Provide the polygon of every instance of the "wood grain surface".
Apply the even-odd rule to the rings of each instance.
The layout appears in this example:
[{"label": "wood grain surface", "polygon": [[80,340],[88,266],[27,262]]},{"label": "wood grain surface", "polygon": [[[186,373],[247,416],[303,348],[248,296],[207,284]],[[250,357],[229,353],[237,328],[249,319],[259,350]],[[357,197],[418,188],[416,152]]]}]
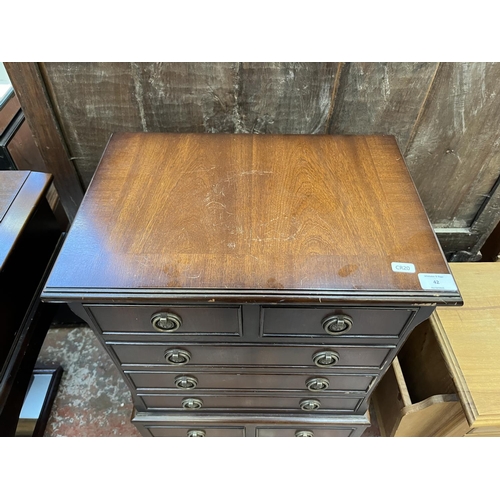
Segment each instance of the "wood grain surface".
[{"label": "wood grain surface", "polygon": [[57,115],[69,144],[72,156],[86,184],[88,184],[110,135],[115,132],[199,132],[224,133],[325,133],[331,106],[338,63],[111,63],[43,63],[43,68]]},{"label": "wood grain surface", "polygon": [[[498,86],[500,79],[500,65],[493,63],[441,63],[411,144],[406,153],[407,163],[431,220],[438,227],[460,228],[470,226],[485,198],[489,194],[500,174],[500,139],[498,132],[500,125],[500,94]],[[439,196],[436,190],[437,185],[446,190],[444,196]]]},{"label": "wood grain surface", "polygon": [[431,319],[434,329],[450,371],[455,381],[469,423],[473,428],[494,427],[499,433],[500,423],[500,370],[498,361],[500,354],[500,263],[456,263],[451,266],[463,296],[465,304],[460,310],[454,311],[439,307]]},{"label": "wood grain surface", "polygon": [[461,405],[456,395],[436,395],[407,407],[402,410],[401,420],[394,432],[394,437],[463,437],[469,428]]},{"label": "wood grain surface", "polygon": [[54,184],[60,195],[61,201],[69,219],[72,220],[83,197],[83,193],[77,173],[67,154],[66,145],[61,133],[48,97],[42,76],[36,63],[5,63],[5,67],[22,107],[26,120],[29,125],[36,144],[45,164],[45,170],[54,176]]},{"label": "wood grain surface", "polygon": [[6,128],[10,123],[21,108],[20,107],[19,101],[15,93],[12,93],[8,100],[6,101],[0,109],[0,136],[4,132]]},{"label": "wood grain surface", "polygon": [[23,185],[29,174],[26,172],[14,172],[10,175],[6,175],[3,171],[0,175],[0,223]]},{"label": "wood grain surface", "polygon": [[[469,428],[462,406],[456,394],[433,392],[433,390],[439,390],[439,385],[435,385],[432,377],[433,363],[429,362],[427,368],[430,376],[419,385],[408,387],[408,374],[418,374],[418,368],[414,371],[410,366],[408,371],[404,371],[401,367],[397,356],[374,392],[372,398],[382,436],[391,437],[458,437],[463,436],[468,432]],[[420,399],[414,389],[423,394],[428,394],[425,399]]]},{"label": "wood grain surface", "polygon": [[235,132],[287,134],[305,134],[326,133],[333,105],[334,96],[340,64],[336,63],[241,63],[239,68],[236,101],[236,109],[239,120],[235,124]]},{"label": "wood grain surface", "polygon": [[[74,164],[85,187],[89,184],[109,137],[114,132],[156,132],[289,134],[395,134],[434,228],[441,229],[437,236],[449,260],[480,260],[480,247],[500,220],[500,169],[497,159],[498,108],[500,92],[499,63],[396,63],[392,62],[286,63],[68,63],[11,63],[7,65],[14,83],[20,90],[24,109],[50,171],[56,175],[56,185],[61,192],[75,189],[75,179],[68,175],[61,180],[58,170],[68,173]],[[63,202],[71,212],[72,199],[79,203],[80,197],[72,195]],[[66,146],[68,159],[54,160]],[[54,129],[60,132],[59,143],[52,141]],[[47,121],[46,107],[53,116]]]},{"label": "wood grain surface", "polygon": [[439,63],[345,63],[342,71],[329,133],[336,134],[386,134],[395,136],[402,151],[406,148],[411,133],[435,75]]},{"label": "wood grain surface", "polygon": [[398,361],[404,376],[406,386],[414,403],[436,395],[444,395],[457,394],[457,389],[439,347],[431,325],[429,321],[424,321],[414,329],[398,354]]},{"label": "wood grain surface", "polygon": [[26,121],[23,122],[15,134],[10,141],[7,147],[10,154],[18,170],[27,170],[43,172],[45,168],[44,162],[36,145],[34,142],[31,131]]},{"label": "wood grain surface", "polygon": [[0,215],[3,215],[0,225],[0,269],[13,249],[16,242],[24,228],[33,214],[41,198],[45,196],[50,185],[52,177],[47,174],[35,172],[13,171],[0,171]]},{"label": "wood grain surface", "polygon": [[205,132],[233,132],[232,110],[234,105],[234,88],[238,64],[221,63],[199,65],[192,63],[43,63],[43,69],[56,114],[68,143],[71,155],[86,185],[88,185],[110,135],[115,132]]},{"label": "wood grain surface", "polygon": [[[450,273],[394,139],[390,137],[301,136],[186,134],[137,134],[115,134],[109,145],[68,236],[45,291],[52,289],[186,289],[307,290],[401,293],[409,302],[425,296],[454,298],[459,301],[458,292],[424,292],[419,284],[418,273]],[[391,262],[412,262],[416,267],[417,273],[396,273],[391,270]]]}]

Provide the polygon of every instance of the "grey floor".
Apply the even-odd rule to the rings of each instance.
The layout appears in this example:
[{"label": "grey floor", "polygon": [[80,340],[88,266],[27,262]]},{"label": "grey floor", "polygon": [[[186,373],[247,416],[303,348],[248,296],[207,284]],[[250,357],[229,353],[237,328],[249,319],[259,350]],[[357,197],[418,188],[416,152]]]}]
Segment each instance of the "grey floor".
[{"label": "grey floor", "polygon": [[89,328],[60,328],[49,330],[37,362],[46,365],[62,365],[64,372],[44,436],[140,436],[134,425],[130,423],[133,407],[129,390],[110,358]]},{"label": "grey floor", "polygon": [[[133,406],[129,390],[110,358],[89,328],[80,327],[76,328],[59,328],[49,330],[37,362],[47,366],[62,365],[64,372],[44,436],[141,436],[130,421],[133,410]],[[380,436],[374,412],[370,409],[372,426],[364,432],[364,437]]]}]

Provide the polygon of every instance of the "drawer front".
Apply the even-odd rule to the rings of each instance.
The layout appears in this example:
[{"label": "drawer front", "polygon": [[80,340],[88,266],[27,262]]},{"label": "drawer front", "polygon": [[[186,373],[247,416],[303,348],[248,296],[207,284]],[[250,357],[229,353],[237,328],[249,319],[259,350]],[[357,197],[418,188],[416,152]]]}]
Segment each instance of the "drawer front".
[{"label": "drawer front", "polygon": [[[158,336],[163,334],[167,336],[178,335],[205,335],[242,336],[241,307],[237,306],[231,307],[220,307],[212,306],[208,307],[178,306],[173,307],[165,306],[122,306],[118,305],[108,306],[101,306],[95,305],[87,308],[101,330],[105,332],[144,333]],[[162,313],[167,314],[180,319],[180,325],[173,332],[163,332],[153,327],[152,320],[155,316]]]},{"label": "drawer front", "polygon": [[[144,403],[146,410],[164,410],[189,412],[195,410],[199,412],[216,410],[220,411],[236,409],[240,411],[272,411],[277,410],[297,413],[314,414],[339,411],[346,413],[354,413],[361,403],[363,399],[308,396],[304,397],[294,397],[251,395],[228,396],[224,394],[216,395],[200,395],[194,393],[181,396],[173,395],[138,394]],[[312,400],[319,401],[319,408],[312,410],[302,410],[301,406]],[[185,406],[194,405],[194,401],[197,406],[189,408]]]},{"label": "drawer front", "polygon": [[168,435],[159,433],[175,432],[181,435],[188,430],[204,430],[208,437],[210,429],[226,431],[230,429],[235,430],[239,433],[244,432],[246,436],[260,436],[293,437],[297,431],[308,431],[313,433],[313,437],[332,436],[360,436],[370,424],[369,413],[359,414],[347,414],[340,413],[317,415],[306,412],[285,413],[267,412],[257,413],[240,411],[225,412],[217,411],[212,413],[200,411],[150,412],[137,412],[131,421],[136,425],[143,435],[151,436],[150,429],[167,429],[164,430],[153,431],[153,435]]},{"label": "drawer front", "polygon": [[[298,367],[317,368],[314,359],[327,357],[326,362],[331,364],[321,367],[326,369],[346,367],[381,368],[389,354],[394,346],[351,346],[297,345],[282,347],[247,345],[221,345],[144,343],[128,343],[110,342],[106,344],[112,349],[121,363],[125,365],[167,365],[171,367],[177,366],[184,370],[184,366],[190,366],[211,367],[215,365],[224,366],[255,366]],[[180,365],[168,363],[166,359],[173,350],[182,350],[189,362]]]},{"label": "drawer front", "polygon": [[147,371],[124,371],[138,390],[181,390],[211,391],[223,389],[230,390],[307,391],[314,393],[323,393],[327,394],[333,391],[355,391],[366,392],[377,375],[314,374],[278,373],[251,373],[203,372],[183,372],[175,371],[171,372]]},{"label": "drawer front", "polygon": [[347,427],[343,428],[339,427],[335,428],[316,428],[312,426],[296,426],[298,427],[284,428],[256,428],[256,437],[350,437],[357,429],[353,427]]},{"label": "drawer front", "polygon": [[[417,310],[405,309],[345,308],[326,308],[322,307],[314,308],[268,307],[261,307],[261,336],[269,337],[306,336],[304,337],[318,336],[327,338],[367,336],[398,337]],[[325,329],[332,328],[334,333],[328,333]],[[342,328],[346,329],[342,333]]]},{"label": "drawer front", "polygon": [[245,437],[245,430],[243,427],[239,428],[208,427],[204,426],[177,427],[172,426],[144,426],[153,437]]}]

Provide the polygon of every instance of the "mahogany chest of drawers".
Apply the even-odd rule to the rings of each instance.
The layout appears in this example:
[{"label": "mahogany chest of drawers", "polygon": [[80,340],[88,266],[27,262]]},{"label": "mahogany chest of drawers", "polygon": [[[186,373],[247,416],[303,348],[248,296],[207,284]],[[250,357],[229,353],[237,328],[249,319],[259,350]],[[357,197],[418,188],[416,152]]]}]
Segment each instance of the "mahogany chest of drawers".
[{"label": "mahogany chest of drawers", "polygon": [[288,136],[132,133],[112,136],[44,290],[43,300],[68,303],[91,326],[122,373],[131,390],[136,410],[133,421],[145,436],[287,436],[310,437],[360,435],[369,424],[367,409],[370,394],[414,326],[428,317],[437,305],[461,305],[461,298],[394,139],[387,136]]}]

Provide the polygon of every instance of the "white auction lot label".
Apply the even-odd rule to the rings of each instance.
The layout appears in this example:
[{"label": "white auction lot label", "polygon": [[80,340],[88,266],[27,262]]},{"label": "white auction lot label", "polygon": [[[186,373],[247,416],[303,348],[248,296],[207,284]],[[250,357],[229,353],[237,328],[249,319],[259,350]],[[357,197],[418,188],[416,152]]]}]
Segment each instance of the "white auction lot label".
[{"label": "white auction lot label", "polygon": [[391,265],[393,271],[396,272],[410,273],[414,273],[416,272],[414,264],[410,263],[392,262]]},{"label": "white auction lot label", "polygon": [[455,282],[451,274],[433,274],[419,273],[418,276],[422,289],[427,290],[455,291],[458,290]]}]

